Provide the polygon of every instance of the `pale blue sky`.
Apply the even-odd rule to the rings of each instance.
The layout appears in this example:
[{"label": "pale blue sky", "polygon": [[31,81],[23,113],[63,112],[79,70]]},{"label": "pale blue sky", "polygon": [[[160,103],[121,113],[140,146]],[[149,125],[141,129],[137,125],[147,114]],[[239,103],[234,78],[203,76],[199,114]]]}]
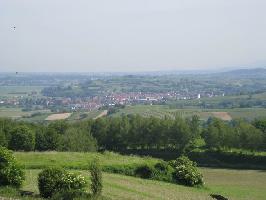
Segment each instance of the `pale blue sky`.
[{"label": "pale blue sky", "polygon": [[[18,71],[33,72],[61,71],[65,72],[74,71],[96,72],[101,71],[146,71],[169,70],[202,69],[215,69],[227,67],[257,67],[266,66],[266,0],[260,0],[92,0],[0,0],[0,71]],[[16,25],[16,30],[11,29]]]}]

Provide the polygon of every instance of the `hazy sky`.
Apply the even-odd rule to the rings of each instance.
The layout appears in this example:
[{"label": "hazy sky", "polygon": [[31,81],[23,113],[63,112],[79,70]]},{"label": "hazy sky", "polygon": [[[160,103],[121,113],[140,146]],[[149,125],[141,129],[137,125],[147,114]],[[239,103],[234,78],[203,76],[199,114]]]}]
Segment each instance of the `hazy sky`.
[{"label": "hazy sky", "polygon": [[[214,69],[228,67],[255,67],[266,66],[266,0],[92,0],[0,0],[0,71],[39,71],[43,72],[54,71],[141,71],[203,69]],[[16,30],[13,30],[12,26],[16,26]]]}]

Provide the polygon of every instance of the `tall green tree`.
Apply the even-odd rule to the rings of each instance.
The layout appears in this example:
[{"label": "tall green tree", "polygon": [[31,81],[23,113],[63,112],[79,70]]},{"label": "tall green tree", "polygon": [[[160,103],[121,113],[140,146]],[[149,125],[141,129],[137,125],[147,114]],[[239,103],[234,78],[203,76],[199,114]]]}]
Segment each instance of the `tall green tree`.
[{"label": "tall green tree", "polygon": [[92,137],[90,133],[83,129],[79,129],[75,127],[70,127],[72,128],[67,129],[64,135],[60,136],[60,145],[59,150],[63,151],[82,152],[96,151],[97,149],[97,144],[96,140]]},{"label": "tall green tree", "polygon": [[23,125],[20,125],[12,130],[11,134],[11,138],[9,142],[9,148],[13,150],[20,151],[30,151],[34,150],[35,146],[35,135],[33,131],[29,128]]}]

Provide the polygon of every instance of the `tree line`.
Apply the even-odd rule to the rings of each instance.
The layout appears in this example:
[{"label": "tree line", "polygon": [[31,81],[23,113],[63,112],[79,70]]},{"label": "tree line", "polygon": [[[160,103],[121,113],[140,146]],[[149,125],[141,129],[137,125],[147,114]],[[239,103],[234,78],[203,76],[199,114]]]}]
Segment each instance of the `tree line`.
[{"label": "tree line", "polygon": [[147,150],[156,149],[175,150],[181,152],[189,151],[199,146],[199,140],[202,148],[211,149],[229,149],[234,148],[257,151],[266,150],[266,119],[249,122],[242,120],[235,120],[227,122],[215,118],[211,118],[206,122],[201,122],[197,116],[185,119],[178,117],[173,118],[167,117],[162,118],[150,117],[148,118],[137,115],[128,115],[130,116],[112,117],[106,117],[95,120],[89,120],[72,123],[64,121],[57,121],[46,124],[41,124],[31,123],[2,118],[0,121],[0,145],[16,151],[79,151],[83,152],[90,151],[103,150],[122,151],[128,149],[134,149]]}]

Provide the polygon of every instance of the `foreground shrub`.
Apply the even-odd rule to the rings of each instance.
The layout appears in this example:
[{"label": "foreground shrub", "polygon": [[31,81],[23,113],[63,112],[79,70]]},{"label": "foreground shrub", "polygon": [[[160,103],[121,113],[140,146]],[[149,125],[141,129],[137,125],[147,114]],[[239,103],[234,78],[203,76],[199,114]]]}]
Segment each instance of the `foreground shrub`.
[{"label": "foreground shrub", "polygon": [[147,164],[143,164],[145,165],[142,165],[136,168],[135,173],[136,176],[141,178],[148,179],[152,178],[155,171],[155,168],[152,166]]},{"label": "foreground shrub", "polygon": [[163,161],[162,161],[158,163],[157,162],[154,166],[155,170],[153,173],[153,179],[156,180],[171,182],[173,181],[172,178],[172,174],[174,171],[173,167],[170,166],[167,162]]},{"label": "foreground shrub", "polygon": [[98,160],[94,160],[94,161],[91,166],[91,188],[93,196],[97,198],[97,197],[101,196],[102,190],[102,174],[100,166],[98,162]]},{"label": "foreground shrub", "polygon": [[135,176],[142,178],[149,179],[158,180],[163,181],[172,182],[172,174],[174,170],[173,169],[167,162],[162,161],[162,162],[157,163],[154,165],[150,164],[146,164],[138,166],[135,170]]},{"label": "foreground shrub", "polygon": [[203,178],[202,174],[198,171],[196,163],[190,160],[186,157],[185,156],[181,156],[174,161],[171,161],[170,163],[172,167],[173,167],[175,171],[173,173],[173,178],[177,183],[190,186],[201,185],[203,185]]},{"label": "foreground shrub", "polygon": [[53,197],[51,196],[61,190],[60,186],[61,180],[63,176],[66,172],[62,169],[58,168],[48,168],[39,173],[38,178],[38,186],[40,193],[41,196],[45,198]]},{"label": "foreground shrub", "polygon": [[6,186],[8,185],[16,187],[20,187],[22,183],[25,178],[24,173],[21,168],[17,163],[14,156],[13,157],[12,152],[3,147],[0,147],[0,186]]},{"label": "foreground shrub", "polygon": [[84,177],[80,175],[72,173],[70,173],[62,169],[58,168],[47,168],[40,173],[38,177],[38,185],[41,196],[45,198],[49,198],[58,193],[72,191],[72,193],[78,192],[82,192],[85,187],[87,183]]}]

